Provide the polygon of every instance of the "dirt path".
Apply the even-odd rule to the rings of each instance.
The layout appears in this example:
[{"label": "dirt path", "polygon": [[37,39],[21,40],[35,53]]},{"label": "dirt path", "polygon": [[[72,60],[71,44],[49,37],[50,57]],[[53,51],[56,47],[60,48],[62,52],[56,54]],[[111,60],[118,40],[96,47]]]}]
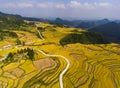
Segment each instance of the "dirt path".
[{"label": "dirt path", "polygon": [[63,58],[66,62],[67,64],[65,68],[61,73],[59,77],[60,87],[61,88],[63,88],[63,76],[67,71],[68,70],[70,65],[70,61],[65,57],[61,55],[50,55],[45,53],[41,50],[38,50],[38,52],[39,52],[46,56],[53,57],[59,57]]}]

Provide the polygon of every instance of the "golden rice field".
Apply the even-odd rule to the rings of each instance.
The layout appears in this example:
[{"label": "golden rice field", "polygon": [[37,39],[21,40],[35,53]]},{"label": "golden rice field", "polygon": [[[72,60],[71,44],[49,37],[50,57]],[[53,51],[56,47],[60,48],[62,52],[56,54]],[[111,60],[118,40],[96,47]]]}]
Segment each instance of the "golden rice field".
[{"label": "golden rice field", "polygon": [[[0,88],[60,88],[59,77],[60,73],[63,71],[66,66],[66,63],[64,59],[59,57],[48,57],[37,51],[38,50],[42,50],[48,54],[55,55],[60,55],[64,56],[70,60],[70,66],[68,70],[64,76],[63,75],[63,80],[64,88],[120,88],[120,45],[118,44],[110,43],[112,44],[82,44],[78,43],[65,45],[66,46],[61,46],[59,42],[61,38],[62,38],[68,34],[73,33],[75,29],[76,30],[78,31],[77,33],[85,32],[82,29],[59,27],[52,24],[45,23],[41,23],[40,26],[46,29],[45,30],[45,31],[41,33],[46,40],[42,41],[41,39],[36,36],[36,30],[31,30],[34,32],[15,31],[19,37],[21,41],[25,41],[26,45],[23,47],[14,48],[1,51],[0,50],[0,55],[1,57],[5,55],[9,54],[9,52],[17,52],[17,50],[28,48],[28,47],[33,49],[35,53],[34,55],[34,59],[33,61],[29,59],[24,59],[21,54],[17,54],[15,58],[20,57],[18,58],[22,58],[20,60],[7,63],[3,62],[0,62]],[[12,41],[8,41],[4,40],[4,42],[0,43],[0,47],[4,46],[8,44],[8,42],[11,42],[11,44],[15,45],[14,38]]]}]

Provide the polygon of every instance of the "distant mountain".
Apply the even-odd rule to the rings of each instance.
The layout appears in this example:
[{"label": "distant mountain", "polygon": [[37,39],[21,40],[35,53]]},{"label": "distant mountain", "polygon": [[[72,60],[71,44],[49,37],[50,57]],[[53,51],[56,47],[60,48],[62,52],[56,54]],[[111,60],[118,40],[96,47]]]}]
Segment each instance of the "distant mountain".
[{"label": "distant mountain", "polygon": [[65,20],[60,18],[56,18],[55,20],[48,21],[54,23],[54,24],[58,24],[65,25],[78,28],[82,28],[87,29],[92,28],[96,26],[105,24],[111,21],[107,20],[109,19],[95,20],[70,20],[72,21],[68,20]]},{"label": "distant mountain", "polygon": [[75,27],[80,28],[89,29],[97,26],[105,24],[109,22],[111,22],[107,19],[102,19],[104,20],[100,20],[90,21],[83,21],[77,26]]},{"label": "distant mountain", "polygon": [[21,18],[27,20],[31,21],[35,21],[44,22],[48,22],[48,20],[46,19],[41,18],[29,17],[23,17]]},{"label": "distant mountain", "polygon": [[4,16],[9,17],[7,16],[13,17],[19,19],[33,21],[47,22],[55,24],[64,25],[65,25],[73,27],[82,28],[86,28],[86,29],[94,27],[100,25],[110,22],[109,21],[108,19],[98,20],[90,21],[92,20],[65,20],[61,18],[57,18],[54,20],[46,19],[42,18],[30,17],[23,17],[19,15],[15,14],[8,14],[0,12],[0,16],[2,16],[6,17]]},{"label": "distant mountain", "polygon": [[120,23],[120,20],[116,20],[113,22]]},{"label": "distant mountain", "polygon": [[[18,29],[22,26],[26,25],[24,21],[25,20],[35,21],[48,22],[56,24],[60,24],[74,27],[85,28],[91,31],[98,32],[102,34],[104,36],[105,36],[106,39],[112,42],[120,43],[120,22],[119,20],[112,22],[111,22],[107,19],[97,20],[93,21],[81,20],[75,20],[71,21],[67,20],[64,20],[60,18],[56,18],[55,20],[51,20],[39,18],[27,17],[23,17],[19,15],[9,14],[4,13],[0,12],[0,29],[1,31],[5,29]],[[78,36],[79,38],[79,35]]]},{"label": "distant mountain", "polygon": [[103,37],[104,35],[106,39],[112,42],[120,43],[120,23],[112,22],[110,22],[105,24],[89,29],[91,31],[98,32],[102,34],[103,34]]},{"label": "distant mountain", "polygon": [[24,20],[20,18],[23,18],[19,15],[16,15],[8,14],[0,12],[0,30],[5,29],[14,29],[19,27],[24,24]]},{"label": "distant mountain", "polygon": [[0,15],[5,16],[13,16],[17,18],[22,18],[22,16],[17,14],[9,14],[1,12],[0,11]]},{"label": "distant mountain", "polygon": [[56,24],[65,25],[69,26],[73,26],[74,24],[73,25],[72,21],[64,20],[60,18],[56,18],[55,20],[51,21],[51,23]]}]

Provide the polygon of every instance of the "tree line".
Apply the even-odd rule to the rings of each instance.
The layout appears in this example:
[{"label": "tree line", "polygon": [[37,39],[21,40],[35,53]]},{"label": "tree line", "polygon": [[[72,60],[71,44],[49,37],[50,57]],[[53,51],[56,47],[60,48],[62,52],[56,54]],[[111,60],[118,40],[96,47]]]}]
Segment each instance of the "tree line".
[{"label": "tree line", "polygon": [[[24,56],[25,58],[33,61],[34,59],[34,55],[35,53],[33,49],[29,48],[24,48],[26,49],[17,50],[17,52],[10,52],[7,57],[4,61],[4,62],[8,62],[6,63],[11,62],[12,62],[16,61],[14,56],[20,54],[22,56],[24,53],[26,56]],[[25,54],[25,53],[26,53],[27,54]]]}]

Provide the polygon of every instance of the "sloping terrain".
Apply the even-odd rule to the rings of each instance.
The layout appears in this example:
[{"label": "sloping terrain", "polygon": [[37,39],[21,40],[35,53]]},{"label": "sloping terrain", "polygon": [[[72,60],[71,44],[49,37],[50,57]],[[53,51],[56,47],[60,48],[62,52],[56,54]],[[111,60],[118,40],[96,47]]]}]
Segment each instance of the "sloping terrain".
[{"label": "sloping terrain", "polygon": [[106,44],[107,42],[102,35],[98,34],[99,33],[89,32],[82,32],[84,33],[80,33],[74,34],[76,33],[70,34],[60,40],[60,44],[62,45],[71,44],[77,43],[88,44]]},{"label": "sloping terrain", "polygon": [[[12,30],[6,34],[4,35],[9,35],[11,39],[11,41],[8,40],[8,36],[3,40],[0,41],[0,87],[3,88],[61,88],[60,82],[61,82],[59,77],[61,74],[65,69],[68,63],[65,60],[65,59],[61,57],[64,56],[67,60],[71,61],[68,69],[62,77],[63,87],[66,88],[119,88],[120,86],[120,48],[119,44],[111,43],[112,44],[106,43],[105,45],[103,41],[104,39],[100,34],[94,33],[80,29],[68,27],[62,27],[52,24],[39,22],[35,22],[38,26],[36,27],[27,26],[28,31],[20,30]],[[64,47],[61,43],[61,39],[62,40],[67,37],[67,41],[71,41],[68,43],[65,39],[64,43]],[[11,32],[13,32],[18,36],[12,39]],[[39,36],[38,38],[39,33],[39,31],[45,40],[42,40]],[[46,53],[46,55],[38,51],[40,50]],[[19,38],[19,41],[14,41]],[[81,43],[84,41],[86,43]],[[54,55],[59,55],[55,57]],[[39,26],[40,28],[36,28]],[[83,34],[82,36],[81,38],[81,34]]]},{"label": "sloping terrain", "polygon": [[13,29],[18,28],[22,25],[25,24],[23,20],[19,18],[14,17],[16,16],[5,14],[0,12],[0,30],[7,29]]},{"label": "sloping terrain", "polygon": [[93,28],[97,26],[103,25],[110,22],[108,19],[104,19],[100,20],[90,21],[83,21],[79,23],[80,24],[75,27],[80,28],[88,29]]},{"label": "sloping terrain", "polygon": [[102,34],[104,37],[105,35],[105,38],[111,42],[113,42],[120,43],[120,24],[118,23],[113,22],[109,22],[109,23],[102,25],[89,29],[91,31],[98,32]]}]

